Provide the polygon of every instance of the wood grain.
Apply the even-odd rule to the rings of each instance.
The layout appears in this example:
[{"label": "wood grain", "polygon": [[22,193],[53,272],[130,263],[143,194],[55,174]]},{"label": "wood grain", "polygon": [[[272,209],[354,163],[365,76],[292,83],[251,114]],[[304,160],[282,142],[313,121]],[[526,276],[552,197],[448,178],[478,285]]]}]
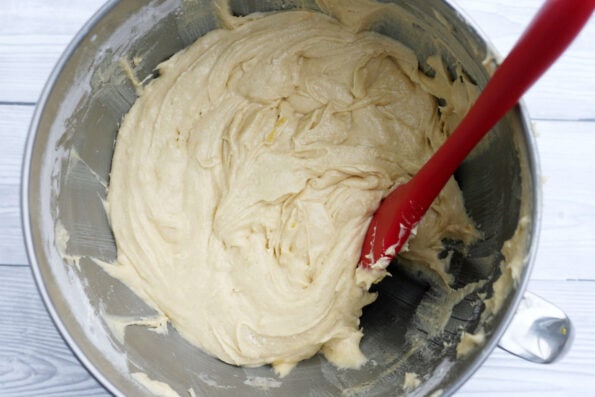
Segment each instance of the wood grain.
[{"label": "wood grain", "polygon": [[[66,0],[47,1],[41,0],[3,0],[0,11],[0,102],[17,102],[34,103],[38,98],[44,83],[53,66],[72,38],[85,22],[103,4],[101,0],[72,1]],[[595,73],[595,39],[595,21],[591,21],[585,30],[568,51],[559,61],[527,95],[526,100],[531,116],[536,119],[593,119],[595,106]],[[500,54],[505,55],[514,44],[542,2],[538,0],[526,0],[499,2],[492,0],[458,0],[457,2],[468,16],[480,26]]]},{"label": "wood grain", "polygon": [[27,264],[28,262],[23,241],[20,214],[20,188],[21,170],[23,151],[26,139],[28,127],[33,110],[33,106],[5,106],[0,106],[0,243],[0,264]]},{"label": "wood grain", "polygon": [[0,7],[0,103],[5,102],[12,103],[17,102],[32,103],[36,102],[48,76],[62,53],[75,34],[80,30],[85,22],[104,4],[106,0],[87,0],[79,1],[59,0],[55,1],[39,0],[2,0]]},{"label": "wood grain", "polygon": [[595,267],[592,262],[595,255],[595,163],[593,156],[595,145],[595,122],[568,123],[564,122],[536,122],[538,148],[541,159],[542,174],[544,178],[543,189],[543,224],[533,277],[537,279],[574,279],[595,280]]},{"label": "wood grain", "polygon": [[84,369],[65,344],[48,315],[35,287],[29,267],[14,267],[0,266],[0,281],[2,301],[0,305],[0,364],[0,397],[45,396],[104,396],[109,395]]},{"label": "wood grain", "polygon": [[[569,48],[525,96],[530,116],[535,119],[593,119],[595,115],[595,73],[595,39],[595,19],[593,17]],[[511,0],[505,1],[483,0],[454,0],[481,30],[502,56],[506,56],[539,9],[544,0]]]}]

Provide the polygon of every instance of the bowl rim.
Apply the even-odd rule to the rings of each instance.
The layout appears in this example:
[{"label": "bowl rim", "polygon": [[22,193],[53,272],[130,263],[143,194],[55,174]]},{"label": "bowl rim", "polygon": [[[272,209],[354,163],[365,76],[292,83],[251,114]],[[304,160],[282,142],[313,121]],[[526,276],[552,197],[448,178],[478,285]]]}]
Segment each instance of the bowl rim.
[{"label": "bowl rim", "polygon": [[62,319],[57,312],[51,298],[37,258],[37,249],[32,238],[31,223],[31,215],[29,205],[31,199],[29,179],[33,152],[37,138],[37,134],[41,118],[45,110],[47,102],[61,73],[83,41],[94,27],[118,4],[121,0],[108,0],[88,19],[73,37],[59,58],[49,75],[38,99],[29,125],[22,163],[20,200],[21,212],[21,221],[25,244],[26,252],[37,288],[46,309],[64,341],[77,359],[85,368],[90,375],[111,393],[118,397],[126,397],[95,365],[84,353],[69,331]]}]

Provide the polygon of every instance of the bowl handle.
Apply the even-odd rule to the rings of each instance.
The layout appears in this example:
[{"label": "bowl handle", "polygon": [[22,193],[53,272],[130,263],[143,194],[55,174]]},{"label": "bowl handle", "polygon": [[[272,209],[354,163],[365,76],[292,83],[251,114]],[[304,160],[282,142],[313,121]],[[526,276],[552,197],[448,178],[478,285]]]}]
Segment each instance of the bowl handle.
[{"label": "bowl handle", "polygon": [[570,320],[566,314],[556,306],[542,298],[530,292],[525,292],[522,300],[508,328],[499,342],[498,346],[512,354],[535,363],[551,363],[561,358],[569,349],[574,338],[574,329]]}]

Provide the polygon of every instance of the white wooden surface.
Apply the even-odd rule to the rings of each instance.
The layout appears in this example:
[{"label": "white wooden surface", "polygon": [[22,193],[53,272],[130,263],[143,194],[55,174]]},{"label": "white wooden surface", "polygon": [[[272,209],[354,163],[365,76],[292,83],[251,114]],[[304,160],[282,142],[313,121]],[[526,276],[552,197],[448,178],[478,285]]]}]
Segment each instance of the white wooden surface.
[{"label": "white wooden surface", "polygon": [[[595,396],[595,202],[595,31],[595,21],[592,17],[587,28],[564,56],[526,96],[526,102],[538,131],[538,142],[544,178],[543,226],[540,246],[530,288],[565,309],[574,321],[577,333],[573,349],[561,362],[545,366],[528,363],[497,350],[456,396],[492,395],[497,396]],[[110,395],[84,369],[63,342],[45,310],[33,282],[21,235],[19,200],[21,158],[28,126],[37,98],[50,71],[67,44],[84,23],[102,4],[104,0],[0,0],[0,396],[106,396]],[[457,0],[467,14],[477,22],[503,56],[507,53],[541,3],[541,0]]]}]

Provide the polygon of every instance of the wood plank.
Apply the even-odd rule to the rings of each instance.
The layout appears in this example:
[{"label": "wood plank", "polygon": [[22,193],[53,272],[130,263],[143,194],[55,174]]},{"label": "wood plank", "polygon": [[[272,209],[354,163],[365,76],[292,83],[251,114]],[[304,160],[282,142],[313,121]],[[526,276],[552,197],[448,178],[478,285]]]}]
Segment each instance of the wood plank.
[{"label": "wood plank", "polygon": [[[592,18],[570,47],[524,97],[531,117],[537,119],[593,119],[593,109],[595,109],[595,98],[592,94],[595,90],[595,39],[595,18]],[[544,0],[511,0],[505,1],[483,0],[453,0],[453,2],[460,5],[464,11],[486,36],[502,56],[506,56],[514,45],[542,4]]]},{"label": "wood plank", "polygon": [[28,261],[22,236],[22,230],[20,214],[20,187],[22,158],[29,125],[33,110],[33,106],[0,106],[0,219],[0,264],[15,264],[20,265],[27,264]]},{"label": "wood plank", "polygon": [[14,106],[0,106],[0,174],[0,183],[10,185],[17,185],[20,183],[22,160],[28,130],[31,118],[34,110],[33,106]]},{"label": "wood plank", "polygon": [[47,313],[35,287],[30,269],[26,267],[14,267],[0,266],[0,282],[1,288],[0,313],[0,383],[0,397],[65,396],[110,396],[86,371],[65,344]]},{"label": "wood plank", "polygon": [[26,254],[23,237],[19,203],[20,202],[19,185],[10,185],[0,184],[0,197],[3,197],[0,201],[0,265],[28,265],[28,258]]},{"label": "wood plank", "polygon": [[28,36],[0,36],[0,103],[16,103],[34,104],[38,99],[49,75],[57,61],[71,39],[73,35],[64,35],[46,36],[38,35]]},{"label": "wood plank", "polygon": [[108,0],[81,0],[77,1],[67,0],[2,0],[0,7],[0,36],[11,35],[33,35],[40,34],[44,36],[65,35],[70,36],[79,30],[84,22],[90,18]]},{"label": "wood plank", "polygon": [[0,102],[35,102],[57,60],[73,37],[82,27],[85,22],[104,4],[106,0],[89,0],[72,2],[67,0],[3,0],[0,5]]},{"label": "wood plank", "polygon": [[[592,199],[595,195],[595,183],[589,183],[595,173],[595,164],[592,159],[591,151],[595,144],[595,122],[564,122],[542,121],[536,123],[538,148],[541,156],[542,171],[546,181],[543,187],[543,213],[541,239],[533,275],[537,279],[595,279],[595,269],[590,260],[595,257],[595,203]],[[0,196],[4,198],[0,202],[0,264],[28,264],[21,236],[19,200],[21,158],[29,122],[33,110],[32,106],[0,106],[0,142],[5,142],[0,147]]]},{"label": "wood plank", "polygon": [[[79,363],[61,339],[38,296],[29,268],[0,266],[0,283],[3,287],[0,303],[0,387],[0,397],[35,396],[110,396],[107,392],[93,379]],[[595,343],[592,338],[595,333],[595,319],[591,302],[595,301],[595,282],[532,281],[529,289],[564,308],[572,319],[577,331],[574,346],[566,357],[561,362],[550,365],[536,365],[515,358],[497,349],[456,396],[467,396],[488,395],[514,397],[559,397],[572,395],[585,396],[590,395],[595,374],[595,367],[586,365],[595,355]]]},{"label": "wood plank", "polygon": [[595,122],[585,123],[541,122],[536,124],[538,149],[541,157],[542,174],[544,178],[543,191],[543,221],[539,247],[533,274],[534,279],[595,279],[595,269],[593,262],[595,251],[595,165],[592,151],[595,146]]},{"label": "wood plank", "polygon": [[[88,0],[83,2],[36,0],[11,0],[0,2],[0,82],[0,102],[36,102],[46,79],[58,58],[72,38],[85,22],[102,4],[103,0]],[[582,34],[562,58],[525,97],[531,116],[537,119],[559,119],[572,120],[593,118],[595,83],[595,39],[595,19],[593,19]],[[508,52],[540,5],[541,0],[525,0],[501,2],[496,3],[492,0],[457,0],[461,7],[480,26],[502,55]]]}]

